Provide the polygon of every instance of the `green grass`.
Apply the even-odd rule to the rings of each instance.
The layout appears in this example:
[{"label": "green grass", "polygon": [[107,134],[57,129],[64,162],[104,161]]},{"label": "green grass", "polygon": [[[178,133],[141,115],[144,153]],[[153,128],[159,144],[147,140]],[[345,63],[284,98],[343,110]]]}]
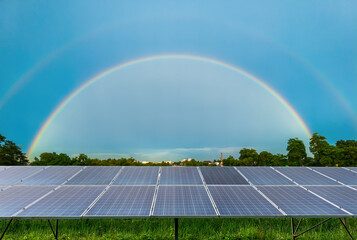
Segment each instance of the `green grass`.
[{"label": "green grass", "polygon": [[[59,220],[59,239],[141,239],[145,240],[156,239],[174,239],[174,223],[173,219],[119,220],[115,219],[96,220],[92,219],[88,220],[81,219],[79,220]],[[291,239],[291,232],[290,219],[262,219],[260,223],[258,219],[179,219],[179,239],[223,239],[227,240],[240,239]],[[6,234],[4,239],[36,239],[41,240],[50,239],[54,239],[47,220],[14,220]],[[338,219],[332,219],[326,223],[299,237],[299,239],[326,239],[333,240],[350,239]],[[304,219],[298,232],[300,232],[323,220],[324,219]],[[354,237],[357,237],[357,219],[347,219],[347,226]],[[8,220],[0,220],[1,232],[6,227]]]}]

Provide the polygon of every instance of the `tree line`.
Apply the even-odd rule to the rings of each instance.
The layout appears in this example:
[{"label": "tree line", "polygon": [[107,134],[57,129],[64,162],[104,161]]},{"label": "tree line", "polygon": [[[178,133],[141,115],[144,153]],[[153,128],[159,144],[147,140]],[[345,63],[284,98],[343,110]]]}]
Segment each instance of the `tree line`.
[{"label": "tree line", "polygon": [[[357,140],[338,140],[335,145],[330,145],[324,136],[314,133],[310,139],[309,148],[314,157],[308,157],[304,142],[297,138],[290,138],[287,143],[287,154],[274,154],[267,151],[263,151],[259,153],[254,148],[244,148],[240,150],[238,158],[231,156],[223,159],[223,166],[357,166]],[[198,161],[194,159],[190,161],[169,163],[165,162],[157,163],[150,162],[145,164],[133,158],[108,159],[102,160],[95,158],[90,158],[84,154],[80,154],[75,157],[70,157],[64,153],[46,152],[42,153],[39,157],[35,157],[34,161],[29,162],[25,154],[21,151],[21,147],[17,145],[0,134],[0,165],[57,165],[92,166],[148,166],[152,165],[159,166],[179,165],[192,166],[208,166],[208,161]],[[215,163],[221,160],[214,160]],[[210,166],[215,166],[215,164],[211,164]]]}]

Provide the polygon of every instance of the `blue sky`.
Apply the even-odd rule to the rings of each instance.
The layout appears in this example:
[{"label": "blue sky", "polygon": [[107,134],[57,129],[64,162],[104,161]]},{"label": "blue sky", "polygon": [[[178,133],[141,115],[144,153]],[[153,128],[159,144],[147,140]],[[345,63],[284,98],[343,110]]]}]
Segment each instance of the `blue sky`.
[{"label": "blue sky", "polygon": [[[354,139],[357,132],[357,4],[349,1],[217,1],[56,1],[0,1],[0,133],[28,149],[36,134],[49,115],[64,98],[91,78],[112,67],[139,58],[167,54],[186,54],[218,60],[235,66],[257,77],[281,94],[296,110],[312,131],[327,136],[331,143],[341,139]],[[112,89],[135,89],[148,74],[138,74],[139,69],[146,66],[139,66],[130,73],[118,72],[101,81],[96,88],[88,88],[61,112],[44,135],[50,142],[39,144],[38,151],[54,151],[75,154],[81,152],[106,156],[116,154],[161,160],[193,156],[199,159],[212,158],[222,150],[235,154],[242,147],[254,147],[260,150],[266,149],[275,152],[285,152],[287,137],[302,136],[300,132],[289,131],[284,128],[274,131],[289,116],[274,99],[264,94],[259,86],[246,84],[235,86],[243,81],[241,76],[234,75],[238,82],[225,80],[230,73],[218,68],[213,68],[222,75],[216,77],[213,88],[192,93],[182,87],[191,84],[193,80],[183,85],[182,79],[172,80],[178,73],[169,61],[171,71],[165,72],[172,81],[149,80],[156,88],[142,88],[141,94],[133,90],[129,95],[135,99],[123,106],[123,99],[109,94]],[[267,109],[271,111],[258,127],[249,134],[237,136],[251,121],[240,116],[250,114],[256,117]],[[245,103],[232,92],[219,109],[223,117],[215,120],[209,114],[216,111],[212,104],[233,89],[237,89],[236,93],[249,93]],[[212,67],[203,64],[193,65],[198,68],[194,71],[182,71],[185,79],[197,79],[197,84],[206,84],[205,78],[200,77],[199,69],[207,74]],[[160,101],[167,101],[166,109],[162,111],[154,97],[146,102],[142,95],[157,96],[159,89],[168,89],[173,93]],[[135,113],[139,115],[151,107],[155,108],[153,116],[131,121],[121,120],[125,106],[127,119]],[[82,122],[98,130],[94,133],[86,128],[77,131],[85,140],[71,141],[67,138],[74,139],[73,130]],[[184,113],[202,121],[207,128],[199,128],[197,121],[172,124]],[[169,123],[164,121],[157,125],[158,120],[153,117],[171,110],[169,131],[159,127]],[[128,126],[133,140],[125,142],[115,141],[123,136],[117,126]],[[172,97],[176,94],[197,96],[186,103],[175,104],[180,98]],[[113,80],[115,74],[129,78],[135,76],[135,81]],[[155,65],[152,71],[146,70],[152,77],[163,72]],[[201,106],[205,104],[212,107],[190,111],[188,105]],[[207,131],[217,126],[226,126],[221,132]],[[193,141],[186,141],[188,133],[195,133]],[[107,115],[119,121],[113,122],[108,118],[100,118],[99,115]],[[95,96],[100,104],[92,104],[90,96]],[[265,108],[259,105],[259,101],[273,104]],[[83,109],[92,109],[92,120]],[[246,119],[245,121],[230,121],[228,125],[226,119]],[[254,112],[246,108],[249,104],[256,107]],[[264,125],[273,132],[262,132]],[[117,102],[118,109],[113,110],[112,102]],[[145,131],[155,126],[159,131]],[[140,104],[140,113],[133,108]],[[216,91],[218,86],[228,90]],[[289,123],[293,126],[297,123],[292,119]],[[100,136],[100,141],[95,141],[95,136]],[[94,150],[91,141],[97,146]],[[226,133],[225,137],[221,137],[222,132]],[[185,64],[191,64],[188,59]]]}]

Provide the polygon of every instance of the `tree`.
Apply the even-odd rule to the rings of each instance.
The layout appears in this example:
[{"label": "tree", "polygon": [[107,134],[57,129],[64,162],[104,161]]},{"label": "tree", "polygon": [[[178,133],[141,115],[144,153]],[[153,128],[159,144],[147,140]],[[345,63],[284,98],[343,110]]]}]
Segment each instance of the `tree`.
[{"label": "tree", "polygon": [[13,142],[5,139],[7,138],[0,134],[0,165],[27,165],[28,163],[25,153],[22,152],[20,147],[18,146]]},{"label": "tree", "polygon": [[238,166],[238,160],[234,158],[234,157],[230,155],[228,158],[224,159],[223,160],[223,166]]},{"label": "tree", "polygon": [[329,166],[335,166],[336,162],[336,155],[338,151],[338,149],[334,146],[329,144],[324,136],[318,135],[318,133],[314,133],[310,140],[310,150],[312,154],[313,152],[316,165]]},{"label": "tree", "polygon": [[305,145],[302,140],[300,140],[297,138],[290,138],[288,141],[287,151],[288,151],[287,157],[288,159],[288,165],[295,166],[304,165],[306,161],[306,157],[307,157]]},{"label": "tree", "polygon": [[259,157],[259,155],[255,149],[250,149],[244,148],[240,150],[239,165],[244,166],[254,166],[258,165]]},{"label": "tree", "polygon": [[262,151],[259,155],[259,166],[273,166],[274,156],[272,153],[266,151]]},{"label": "tree", "polygon": [[68,165],[72,165],[72,161],[70,157],[66,154],[62,153],[58,154],[55,152],[51,153],[45,152],[40,155],[40,159],[36,158],[35,159],[31,164],[32,165],[43,165],[41,166],[50,165],[61,165],[65,166]]},{"label": "tree", "polygon": [[357,149],[357,141],[355,140],[340,140],[336,142],[336,147],[340,148],[351,147],[356,147]]}]

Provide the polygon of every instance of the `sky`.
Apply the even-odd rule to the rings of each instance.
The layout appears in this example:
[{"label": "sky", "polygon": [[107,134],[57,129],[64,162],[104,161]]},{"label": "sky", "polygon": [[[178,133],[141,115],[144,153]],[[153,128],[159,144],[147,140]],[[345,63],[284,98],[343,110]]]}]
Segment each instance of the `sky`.
[{"label": "sky", "polygon": [[100,158],[115,157],[132,157],[144,161],[180,160],[193,157],[199,160],[219,159],[220,152],[237,157],[240,149],[245,147],[285,154],[288,138],[298,137],[308,145],[309,133],[317,132],[327,137],[331,145],[340,139],[357,139],[357,1],[132,1],[6,1],[0,1],[0,133],[21,146],[31,159],[43,152],[64,152],[71,156],[81,153]]}]

